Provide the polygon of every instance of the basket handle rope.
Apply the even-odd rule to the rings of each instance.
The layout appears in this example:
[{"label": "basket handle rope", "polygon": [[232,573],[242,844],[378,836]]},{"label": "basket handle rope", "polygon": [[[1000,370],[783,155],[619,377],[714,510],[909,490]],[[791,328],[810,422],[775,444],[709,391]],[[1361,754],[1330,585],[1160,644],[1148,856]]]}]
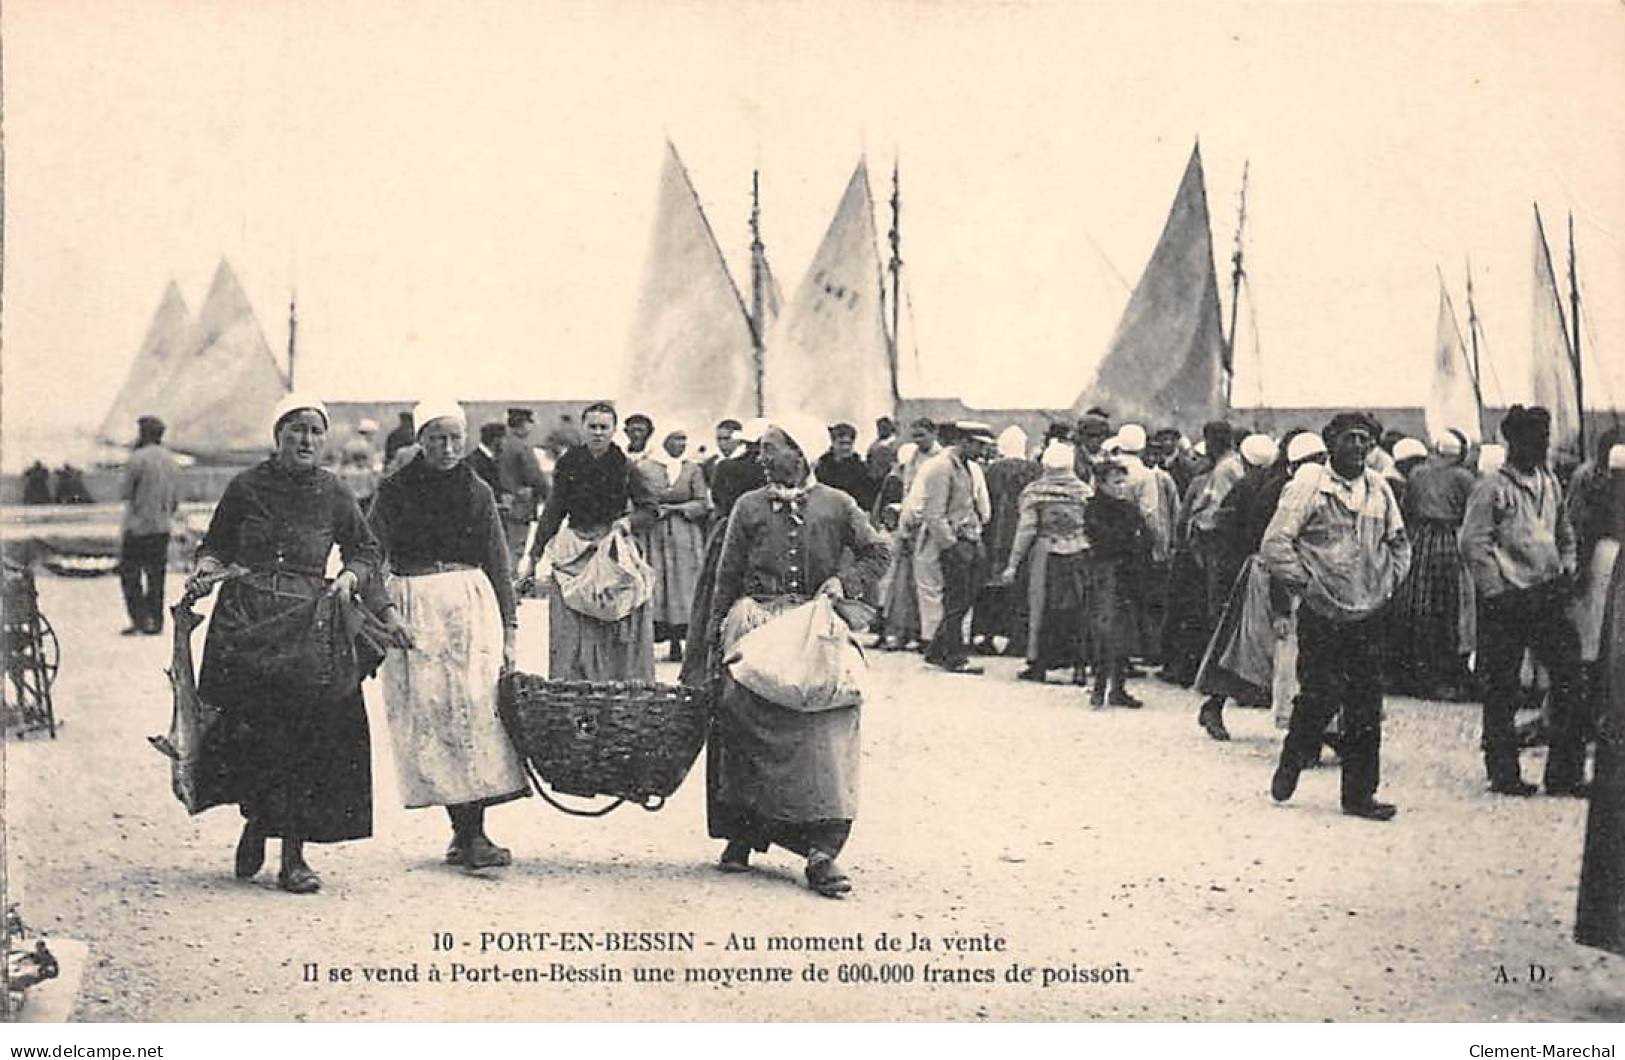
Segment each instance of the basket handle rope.
[{"label": "basket handle rope", "polygon": [[[596,809],[585,809],[569,806],[549,792],[543,780],[528,757],[521,756],[521,762],[534,790],[544,801],[557,810],[571,816],[590,818],[604,817],[627,802],[627,798],[619,797],[607,805]],[[666,799],[661,796],[650,796],[647,800],[635,804],[649,812],[655,812],[664,807]]]}]

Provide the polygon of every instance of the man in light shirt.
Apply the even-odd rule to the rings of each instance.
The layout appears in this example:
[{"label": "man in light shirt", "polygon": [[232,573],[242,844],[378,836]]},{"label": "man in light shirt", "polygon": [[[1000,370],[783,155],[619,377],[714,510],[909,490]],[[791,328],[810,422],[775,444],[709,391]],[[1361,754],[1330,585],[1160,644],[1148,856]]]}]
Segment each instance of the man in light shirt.
[{"label": "man in light shirt", "polygon": [[1513,723],[1518,691],[1518,672],[1526,649],[1547,671],[1552,682],[1549,721],[1550,747],[1543,780],[1549,795],[1584,795],[1585,726],[1580,714],[1578,634],[1567,609],[1578,552],[1559,483],[1546,464],[1551,418],[1545,408],[1513,406],[1503,419],[1501,432],[1509,447],[1506,462],[1497,472],[1481,477],[1469,498],[1459,538],[1463,559],[1474,582],[1478,603],[1478,672],[1483,691],[1483,749],[1492,792],[1525,797],[1537,789],[1522,779],[1518,760],[1519,744]]},{"label": "man in light shirt", "polygon": [[138,421],[138,438],[124,474],[121,493],[125,506],[121,524],[120,579],[129,622],[123,635],[159,634],[163,626],[165,577],[172,522],[179,503],[179,468],[173,455],[161,444],[166,425],[156,416],[142,416]]},{"label": "man in light shirt", "polygon": [[1298,613],[1300,694],[1270,787],[1273,799],[1284,802],[1294,794],[1301,769],[1318,757],[1322,736],[1332,715],[1342,709],[1341,768],[1342,813],[1376,821],[1391,820],[1397,811],[1394,805],[1374,799],[1380,777],[1384,607],[1409,568],[1410,546],[1393,492],[1379,473],[1365,468],[1365,458],[1381,431],[1365,413],[1347,412],[1335,416],[1322,433],[1331,456],[1328,465],[1305,464],[1285,487],[1275,513],[1264,534],[1259,557],[1273,578],[1302,598]]}]

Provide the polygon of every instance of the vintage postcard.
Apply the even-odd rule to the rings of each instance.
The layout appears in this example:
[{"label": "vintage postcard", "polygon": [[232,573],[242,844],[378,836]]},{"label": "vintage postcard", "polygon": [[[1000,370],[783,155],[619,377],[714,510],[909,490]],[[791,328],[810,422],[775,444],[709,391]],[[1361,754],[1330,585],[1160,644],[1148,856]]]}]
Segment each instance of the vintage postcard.
[{"label": "vintage postcard", "polygon": [[98,1022],[1620,1022],[1624,941],[1616,558],[1625,520],[1625,356],[1625,10],[1617,4],[797,2],[10,2],[4,8],[3,532],[6,556],[3,860],[12,1019]]}]

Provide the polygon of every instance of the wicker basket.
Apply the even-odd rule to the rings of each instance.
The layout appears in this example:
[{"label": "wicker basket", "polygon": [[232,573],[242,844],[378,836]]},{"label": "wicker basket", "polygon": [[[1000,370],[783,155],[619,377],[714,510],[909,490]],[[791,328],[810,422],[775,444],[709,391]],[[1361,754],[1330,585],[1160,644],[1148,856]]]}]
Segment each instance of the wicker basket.
[{"label": "wicker basket", "polygon": [[606,795],[655,809],[680,786],[704,744],[709,712],[707,696],[687,687],[647,683],[556,681],[517,672],[503,678],[500,713],[515,748],[527,762],[534,777],[560,793],[585,797]]}]

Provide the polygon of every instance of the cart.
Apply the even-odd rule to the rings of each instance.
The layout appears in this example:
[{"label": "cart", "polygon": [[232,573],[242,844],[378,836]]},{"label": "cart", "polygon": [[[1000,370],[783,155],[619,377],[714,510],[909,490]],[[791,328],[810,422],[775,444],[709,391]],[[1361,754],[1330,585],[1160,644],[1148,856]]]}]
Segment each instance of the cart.
[{"label": "cart", "polygon": [[60,665],[60,649],[57,637],[48,620],[39,608],[33,570],[29,567],[5,561],[3,577],[3,592],[0,596],[0,652],[4,660],[5,680],[0,683],[0,703],[7,727],[16,726],[20,736],[43,730],[54,739],[57,733],[51,690]]}]

